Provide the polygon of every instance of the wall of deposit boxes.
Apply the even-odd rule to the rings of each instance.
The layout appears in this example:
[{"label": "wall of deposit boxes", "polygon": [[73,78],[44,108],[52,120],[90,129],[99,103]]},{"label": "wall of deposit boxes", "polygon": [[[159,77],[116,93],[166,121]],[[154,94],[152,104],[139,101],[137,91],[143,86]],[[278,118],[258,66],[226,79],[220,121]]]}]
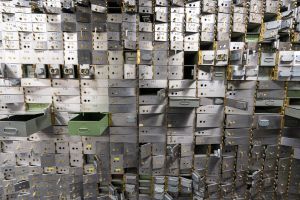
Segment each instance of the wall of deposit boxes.
[{"label": "wall of deposit boxes", "polygon": [[174,200],[193,200],[300,199],[300,2],[296,0],[91,0],[14,0],[8,1],[0,0],[0,199],[7,200]]}]

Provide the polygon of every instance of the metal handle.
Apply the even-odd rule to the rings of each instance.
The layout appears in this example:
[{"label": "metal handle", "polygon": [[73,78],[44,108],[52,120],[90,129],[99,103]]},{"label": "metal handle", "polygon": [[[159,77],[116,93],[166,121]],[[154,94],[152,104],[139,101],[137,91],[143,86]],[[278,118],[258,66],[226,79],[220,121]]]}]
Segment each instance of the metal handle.
[{"label": "metal handle", "polygon": [[265,62],[269,63],[274,61],[274,58],[265,58],[264,61]]},{"label": "metal handle", "polygon": [[180,105],[189,105],[191,103],[187,101],[182,101],[181,100]]},{"label": "metal handle", "polygon": [[275,103],[275,101],[273,100],[269,100],[264,103],[267,105],[274,105]]},{"label": "metal handle", "polygon": [[82,132],[86,132],[90,129],[86,128],[79,128],[78,131],[82,133]]},{"label": "metal handle", "polygon": [[135,61],[137,59],[134,57],[128,57],[127,60],[130,61]]},{"label": "metal handle", "polygon": [[5,128],[4,127],[3,132],[9,135],[16,135],[18,133],[18,129],[14,128]]},{"label": "metal handle", "polygon": [[214,57],[215,56],[206,55],[208,56],[204,55],[203,58],[204,61],[213,61]]},{"label": "metal handle", "polygon": [[270,125],[270,123],[268,119],[262,119],[258,121],[258,125],[261,127],[266,127]]}]

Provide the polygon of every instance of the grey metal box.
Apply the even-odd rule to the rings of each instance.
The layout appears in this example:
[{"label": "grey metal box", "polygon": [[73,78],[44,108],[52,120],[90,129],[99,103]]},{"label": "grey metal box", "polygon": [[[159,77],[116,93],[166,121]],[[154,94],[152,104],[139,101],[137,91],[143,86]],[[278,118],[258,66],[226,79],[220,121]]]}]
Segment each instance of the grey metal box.
[{"label": "grey metal box", "polygon": [[48,127],[51,125],[51,120],[50,115],[46,114],[28,114],[26,115],[14,115],[10,117],[4,118],[0,120],[0,135],[9,136],[21,136],[26,137],[32,134]]}]

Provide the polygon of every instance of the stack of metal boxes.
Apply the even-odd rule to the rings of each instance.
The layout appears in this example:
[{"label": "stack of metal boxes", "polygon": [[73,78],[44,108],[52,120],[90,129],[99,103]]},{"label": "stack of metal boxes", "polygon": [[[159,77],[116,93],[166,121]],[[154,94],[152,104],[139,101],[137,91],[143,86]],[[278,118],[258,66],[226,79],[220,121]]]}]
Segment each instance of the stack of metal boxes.
[{"label": "stack of metal boxes", "polygon": [[299,71],[300,61],[300,3],[293,0],[276,1],[272,0],[123,0],[45,0],[31,1],[1,0],[0,5],[0,199],[114,199],[167,200],[176,199],[299,199],[299,171],[300,147],[299,143],[300,95]]}]

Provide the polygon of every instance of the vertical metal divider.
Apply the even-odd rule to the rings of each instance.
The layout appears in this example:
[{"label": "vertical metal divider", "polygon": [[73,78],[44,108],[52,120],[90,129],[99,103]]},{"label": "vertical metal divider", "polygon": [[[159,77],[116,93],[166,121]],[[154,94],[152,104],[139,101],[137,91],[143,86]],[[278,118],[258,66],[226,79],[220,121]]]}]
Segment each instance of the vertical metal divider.
[{"label": "vertical metal divider", "polygon": [[[196,91],[195,97],[198,97],[198,72],[199,64],[200,44],[201,36],[200,27],[199,25],[198,33],[199,33],[198,40],[198,49],[196,55],[197,53],[197,63],[194,64],[194,79],[196,86]],[[196,144],[196,135],[195,137],[197,118],[197,111],[196,113],[197,108],[194,108],[194,117],[195,115],[193,122],[194,126],[193,127],[193,148],[191,149],[195,150]],[[186,31],[186,25],[187,21],[186,16],[187,18],[186,11],[186,4],[189,2],[186,0],[184,0],[184,16],[185,14],[184,21],[184,34]],[[194,167],[195,159],[195,151],[193,151],[191,173],[193,173],[195,169]],[[199,14],[200,12],[199,19],[199,24],[201,23],[201,5],[200,3]],[[194,197],[193,186],[192,184],[192,191],[191,198],[193,198]],[[183,40],[184,40],[183,45],[185,45],[185,37],[184,35]],[[200,101],[199,99],[198,101]]]},{"label": "vertical metal divider", "polygon": [[[260,174],[259,195],[261,194],[262,186],[263,182],[263,178],[264,166],[265,162],[263,164],[262,162],[261,169],[262,173]],[[253,129],[253,127],[251,130],[251,143],[253,149]],[[264,4],[263,8],[265,11],[266,7],[266,0],[263,0],[263,4]],[[253,114],[255,115],[256,96],[255,96],[254,105],[254,110]],[[258,80],[257,83],[256,91],[256,95],[257,95],[259,81],[261,80]],[[263,35],[263,34],[265,30],[265,29],[262,28],[260,32],[261,35]],[[252,149],[250,149],[250,152],[251,156],[249,156],[250,159],[254,159],[252,157],[251,151]],[[262,18],[262,24],[264,21],[264,15]],[[261,53],[261,49],[259,49],[260,54]],[[271,77],[271,80],[273,80],[273,77]],[[265,160],[265,158],[263,158],[264,162]],[[265,150],[265,147],[262,148]],[[261,44],[259,44],[260,46],[261,48]],[[257,197],[259,198],[262,196]],[[274,67],[273,70],[275,69]],[[259,159],[258,157],[257,159]],[[251,195],[250,193],[249,195]],[[264,154],[263,155],[264,157]],[[251,196],[250,197],[251,199]]]},{"label": "vertical metal divider", "polygon": [[[226,116],[227,118],[226,109],[226,96],[228,87],[228,83],[231,79],[232,71],[230,59],[231,53],[230,49],[231,39],[231,35],[233,31],[233,25],[234,5],[232,2],[230,10],[230,27],[229,31],[230,31],[229,35],[230,41],[229,39],[228,56],[228,63],[227,68],[225,71],[225,88],[224,103],[224,107],[223,126],[223,131],[221,147],[221,178],[222,176],[220,184],[221,196],[222,198],[222,189],[221,187],[223,183],[223,176],[222,178],[223,172],[223,150],[224,150],[226,145],[225,143],[225,139],[226,121]],[[235,152],[234,164],[233,168],[232,185],[231,194],[233,191],[233,187],[235,179],[234,178],[236,174],[236,154]]]},{"label": "vertical metal divider", "polygon": [[[218,156],[220,157],[220,161],[218,174],[219,178],[217,183],[218,187],[218,191],[217,192],[220,199],[221,197],[221,189],[222,175],[223,171],[222,170],[223,158],[222,153],[223,155],[223,150],[225,146],[224,140],[225,138],[225,116],[226,118],[225,111],[225,102],[226,98],[227,86],[228,81],[227,80],[224,80],[225,93],[224,96],[223,103],[224,101],[223,112],[222,134],[221,141],[219,148],[220,151]],[[219,49],[218,44],[219,40],[218,35],[218,15],[220,12],[219,2],[217,0],[217,13],[215,16],[217,30],[215,28],[215,30],[217,33],[217,34],[215,34],[214,48],[215,52],[214,66],[216,66],[217,53],[218,47]],[[227,66],[223,66],[221,67],[227,68],[224,71],[225,72],[224,79],[226,79],[227,75],[227,69],[229,67],[228,63],[227,62]],[[229,31],[231,31],[232,26],[231,19],[230,22],[229,27],[230,25]],[[232,6],[230,9],[230,12],[232,12]],[[209,154],[211,154],[211,150],[209,150]],[[230,44],[230,41],[228,41],[228,44]],[[228,56],[229,54],[231,52],[228,52]]]},{"label": "vertical metal divider", "polygon": [[[155,4],[156,6],[155,0],[152,0],[152,14],[153,12],[152,17],[152,33],[154,33],[154,34],[152,34],[153,37],[151,38],[155,38],[155,15],[156,14],[155,11]],[[154,197],[155,189],[154,182],[154,178],[152,172],[151,174],[151,179],[150,184],[151,182],[151,187],[150,196],[151,198]],[[154,41],[152,39],[152,45],[151,56],[151,60],[152,70],[153,72],[153,66],[154,68],[153,61],[153,57],[154,53],[153,52]],[[152,147],[151,148],[152,165],[151,168],[153,165],[153,145],[151,144]],[[138,77],[138,81],[140,78],[140,77]],[[139,76],[139,72],[138,75]],[[153,168],[152,169],[153,171]]]},{"label": "vertical metal divider", "polygon": [[[121,30],[120,39],[122,43],[121,46],[122,44],[122,55],[124,59],[125,55],[125,52],[126,50],[124,46],[125,42],[124,41],[124,35],[122,27],[123,29],[123,16],[125,12],[124,11],[123,4],[121,4],[121,15],[122,19]],[[121,182],[122,187],[121,190],[125,197],[125,189],[126,175],[125,168],[124,170],[124,174],[122,174],[122,184]],[[124,72],[124,68],[125,60],[123,63],[122,69],[123,67],[123,72]],[[122,79],[123,78],[124,80],[124,73]],[[125,148],[124,149],[125,151]]]},{"label": "vertical metal divider", "polygon": [[[109,124],[108,129],[109,127],[108,133],[109,155],[109,161],[111,160],[111,151],[110,134],[110,128],[112,124],[112,116],[110,112],[109,113]],[[106,20],[107,22],[108,8],[108,0],[104,0],[105,2],[105,9],[106,7],[105,12]],[[110,184],[112,184],[112,179],[111,166],[111,162],[109,162],[109,168],[110,170],[109,169],[110,175]],[[106,52],[107,64],[109,67],[108,59],[108,48],[107,48]],[[108,110],[109,112],[110,101],[109,94],[108,97]],[[109,68],[108,66],[107,68],[108,72],[108,76],[106,77],[107,79],[107,83],[109,80]],[[106,30],[107,38],[106,36],[107,41],[106,42],[108,43],[108,30]],[[94,30],[93,29],[92,31],[92,35],[93,33],[93,30],[96,34],[96,29]],[[107,91],[109,88],[109,84],[106,85],[108,86]],[[108,44],[106,45],[108,46]]]},{"label": "vertical metal divider", "polygon": [[[286,197],[288,200],[288,191],[290,183],[291,171],[292,166],[291,165],[293,161],[293,155],[294,154],[290,155],[290,162],[288,174],[288,178],[287,189]],[[285,82],[285,95],[284,108],[288,106],[289,102],[287,101],[289,101],[287,96],[288,86],[288,82]],[[274,190],[276,193],[276,190],[278,182],[279,171],[278,170],[278,165],[277,168],[276,181],[274,186]],[[277,156],[279,161],[280,156],[279,158],[280,154],[279,156],[280,148],[282,146],[278,145],[278,151]],[[285,119],[285,110],[283,110],[283,118],[284,116],[283,123],[283,127],[284,129]],[[280,144],[282,135],[282,131],[281,133],[280,138],[279,144]]]},{"label": "vertical metal divider", "polygon": [[[208,177],[208,163],[210,156],[211,148],[211,144],[208,145],[207,154],[206,164],[205,171],[205,188],[204,197],[205,199],[205,195],[208,194],[208,187],[207,183]],[[209,194],[208,197],[209,199]]]},{"label": "vertical metal divider", "polygon": [[[122,65],[123,73],[123,77],[122,77],[124,81],[124,67],[125,61],[124,56],[125,58],[125,52],[126,50],[124,46],[125,42],[124,41],[123,24],[124,23],[123,20],[124,10],[123,6],[124,6],[122,2],[121,3],[121,23],[122,21],[121,26],[121,30],[120,30],[121,32],[120,37],[122,48],[122,56],[124,60],[123,64],[122,62],[123,67]],[[121,194],[125,196],[125,190],[126,174],[125,169],[122,170],[124,170],[124,174],[122,174],[121,191],[122,193]],[[124,144],[126,143],[123,143],[123,144],[124,154],[125,152],[125,148]],[[123,163],[125,159],[124,158],[123,156]],[[124,166],[122,167],[124,168]]]},{"label": "vertical metal divider", "polygon": [[[155,25],[154,23],[155,19],[155,0],[152,0],[152,14],[153,12],[152,17],[152,33],[154,33],[154,34],[152,34],[153,37],[151,38],[155,38]],[[155,188],[154,185],[154,178],[152,173],[151,172],[150,179],[150,198],[154,197]],[[151,59],[152,73],[153,71],[153,66],[154,68],[153,61],[153,39],[152,41],[152,46],[151,55]],[[152,165],[151,168],[153,165],[153,146],[151,143],[151,154],[150,154],[152,158],[151,157],[152,161]],[[138,74],[138,80],[140,80],[139,73]],[[139,70],[139,64],[138,66],[138,72]],[[141,56],[140,54],[139,56]]]},{"label": "vertical metal divider", "polygon": [[[198,86],[198,82],[199,82],[198,78],[199,76],[198,74],[200,66],[200,58],[202,57],[200,49],[201,49],[201,24],[202,8],[202,4],[200,3],[199,13],[200,12],[199,18],[199,22],[198,33],[199,33],[198,40],[198,46],[197,57],[197,61],[194,74],[195,74],[196,90],[196,97],[199,97]],[[194,128],[193,129],[193,143],[194,141],[192,160],[192,166],[191,170],[193,174],[194,171],[196,171],[195,166],[195,158],[196,140],[196,135],[195,135],[197,124],[197,111],[196,113],[197,108],[195,108]],[[192,198],[197,198],[194,191],[193,184],[192,187]],[[187,4],[187,0],[185,0],[185,5]],[[200,102],[200,97],[199,100]],[[200,104],[199,105],[200,107]]]},{"label": "vertical metal divider", "polygon": [[[211,148],[211,144],[208,144],[207,147],[208,147],[206,153],[206,160],[205,167],[204,178],[205,186],[204,197],[205,199],[205,195],[208,194],[208,187],[207,183],[208,177],[208,167],[210,156]],[[212,44],[213,46],[214,55],[213,64],[213,71],[215,68],[216,60],[217,44],[217,40],[216,27],[218,26],[214,25],[214,39]],[[214,13],[215,17],[215,24],[217,24],[217,14],[216,12]],[[217,12],[219,10],[218,5],[218,1],[216,1],[216,8]],[[202,25],[201,23],[201,27],[202,29]],[[208,197],[209,199],[209,194]]]},{"label": "vertical metal divider", "polygon": [[[178,192],[179,193],[178,196],[181,196],[182,187],[181,186],[181,180],[182,182],[181,175],[181,169],[180,165],[181,161],[181,153],[178,155],[180,155],[179,166],[179,173]],[[183,33],[182,31],[183,40],[184,40],[185,34],[185,25],[184,27],[185,21],[185,17],[184,15],[183,23]],[[184,8],[184,13],[185,15],[185,0],[184,1],[184,5],[183,10]],[[185,53],[184,48],[184,42],[183,43],[183,53]],[[185,64],[183,59],[183,61],[183,67]],[[182,147],[181,145],[180,148],[180,152],[182,148]]]},{"label": "vertical metal divider", "polygon": [[138,76],[139,76],[137,72],[138,72],[137,68],[139,61],[140,58],[139,57],[138,50],[139,52],[139,24],[140,20],[139,11],[139,0],[135,0],[136,10],[135,15],[136,13],[136,51],[135,49],[136,55],[136,61],[134,71],[135,69],[136,91],[136,96],[137,94],[136,101],[136,105],[137,109],[136,113],[137,129],[137,148],[138,148],[136,153],[138,154],[137,157],[138,160],[137,165],[136,184],[137,195],[137,199],[139,199],[139,177],[140,179],[139,172],[140,156],[139,134],[139,93],[139,80]]},{"label": "vertical metal divider", "polygon": [[[168,186],[169,188],[168,181],[168,176],[169,176],[167,172],[167,163],[168,159],[167,156],[168,138],[168,120],[169,102],[169,98],[168,94],[169,88],[169,80],[167,77],[166,93],[166,97],[167,99],[165,112],[166,130],[165,137],[166,141],[165,143],[166,155],[165,153],[166,158],[166,162],[165,177],[165,193],[168,193]],[[171,5],[172,0],[168,0],[167,3],[168,11],[167,9],[168,14],[168,18],[167,29],[168,27],[167,36],[168,47],[167,54],[168,58],[167,58],[169,61],[171,43],[170,39],[170,35],[171,27],[170,29],[171,23],[171,9],[172,3]],[[167,67],[169,67],[169,62],[167,62]],[[172,134],[171,137],[172,139]],[[152,0],[154,1],[156,0]],[[168,73],[168,70],[167,71]]]},{"label": "vertical metal divider", "polygon": [[[285,121],[285,108],[287,105],[287,83],[288,82],[284,81],[284,101],[283,105],[280,110],[280,114],[282,115],[281,128],[279,132],[279,135],[277,145],[276,165],[275,178],[274,185],[273,183],[274,192],[273,199],[275,199],[275,192],[276,184],[278,176],[278,167],[280,155],[280,151],[281,147],[280,142],[281,144],[282,131],[284,127]],[[277,52],[276,63],[275,69],[276,73],[274,75],[276,76],[272,78],[279,80],[278,79],[278,70],[279,56],[279,52]],[[290,34],[289,37],[291,36]],[[290,48],[289,50],[291,50]]]},{"label": "vertical metal divider", "polygon": [[[278,182],[279,166],[278,167],[280,157],[281,141],[282,133],[284,128],[285,120],[285,108],[287,105],[287,92],[288,86],[286,81],[284,81],[284,103],[282,107],[281,108],[282,120],[280,132],[278,139],[277,149],[276,162],[276,169],[274,185],[273,186],[274,190],[274,194],[273,199],[276,199],[275,192],[276,194],[276,187]],[[287,191],[288,191],[289,181],[290,178],[288,178],[288,182]],[[291,157],[291,163],[292,161],[292,155]],[[288,172],[291,173],[291,170]],[[291,164],[290,167],[291,169]],[[288,196],[288,192],[287,193]],[[290,174],[289,175],[290,177]]]},{"label": "vertical metal divider", "polygon": [[[227,117],[226,110],[226,98],[228,81],[231,81],[232,71],[230,59],[231,53],[230,48],[231,38],[231,34],[233,27],[233,22],[234,4],[231,4],[230,15],[230,31],[229,36],[230,40],[229,42],[228,63],[227,68],[225,71],[225,77],[227,82],[225,84],[224,106],[223,111],[224,111],[223,124],[223,131],[221,147],[221,174],[222,180],[223,178],[223,150],[225,147],[225,142],[226,118]],[[233,165],[232,183],[231,194],[233,194],[233,188],[235,184],[236,168],[236,161],[237,153],[235,152],[234,164]],[[220,194],[222,198],[222,190],[223,180],[222,181],[221,179],[220,186],[221,193]]]},{"label": "vertical metal divider", "polygon": [[[287,84],[285,80],[284,83],[284,103],[280,110],[280,114],[282,115],[282,119],[280,128],[279,133],[277,145],[277,151],[275,167],[275,174],[273,186],[274,189],[272,199],[276,199],[276,191],[275,191],[277,179],[278,177],[278,166],[280,155],[280,146],[282,134],[282,130],[284,127],[285,118],[284,113],[285,108],[286,104],[287,86]],[[273,67],[273,71],[272,78],[271,76],[272,81],[279,81],[278,78],[278,71],[280,58],[279,57],[279,51],[280,50],[276,49],[276,55],[275,64],[276,62],[274,69]],[[279,1],[279,5],[278,7],[276,20],[281,20],[281,14],[280,10],[281,6],[281,1]],[[262,176],[264,176],[264,174],[265,162],[264,163]],[[267,161],[266,160],[266,156],[264,152],[264,161]],[[291,35],[289,32],[289,39],[291,39]],[[263,186],[263,182],[262,180],[262,184]],[[291,49],[292,48],[288,49],[291,50]]]},{"label": "vertical metal divider", "polygon": [[289,199],[289,192],[288,192],[290,187],[290,183],[292,172],[292,165],[294,160],[293,158],[294,152],[292,152],[290,156],[290,164],[288,174],[288,179],[286,191],[286,195],[285,198],[288,199]]},{"label": "vertical metal divider", "polygon": [[[288,199],[289,199],[289,193],[290,183],[292,172],[292,165],[294,160],[293,157],[294,152],[292,152],[292,153],[290,156],[290,160],[288,174],[288,179],[287,183],[286,194],[285,198]],[[288,83],[289,82],[285,81],[285,92],[284,107],[282,112],[283,116],[283,123],[282,128],[284,128],[285,120],[285,108],[290,104],[289,99],[287,95],[288,93]],[[293,23],[291,32],[289,32],[290,40],[292,49],[295,50],[294,47],[294,42],[296,42],[295,37],[295,33],[294,29],[296,24],[296,20],[294,18],[292,22]],[[279,171],[278,172],[279,167],[277,165],[277,171],[276,181],[274,186],[274,190],[276,193],[276,188],[278,183],[278,179]],[[296,0],[292,0],[293,2],[293,7],[296,8],[297,8],[297,2]],[[276,162],[279,162],[279,157],[280,147],[282,146],[278,145],[279,149],[278,150],[278,155],[277,153],[278,161]],[[279,142],[279,144],[281,143],[282,131],[281,132]]]},{"label": "vertical metal divider", "polygon": [[[253,108],[252,117],[252,127],[250,129],[250,134],[248,152],[248,160],[247,175],[249,176],[250,168],[249,168],[251,161],[250,163],[251,159],[251,151],[253,143],[253,127],[254,115],[255,107]],[[254,97],[254,106],[256,102],[256,94],[258,86],[258,81],[256,81],[256,87]],[[246,192],[245,194],[245,198],[248,199],[249,199],[249,193]],[[250,177],[247,177],[246,182],[246,184],[248,184],[249,178]]]},{"label": "vertical metal divider", "polygon": [[[55,122],[54,107],[54,100],[53,95],[55,94],[52,94],[51,99],[52,97],[52,102],[49,108],[50,115],[51,117],[51,123],[54,124]],[[50,87],[52,88],[53,87],[53,83],[52,78],[50,81],[51,83]],[[23,87],[24,101],[25,102],[25,90]],[[80,86],[79,88],[79,92],[81,90]],[[27,104],[25,103],[25,107],[27,107]],[[81,94],[80,96],[80,102],[81,100]],[[34,68],[36,67],[35,65]]]},{"label": "vertical metal divider", "polygon": [[[250,134],[248,152],[248,166],[246,172],[247,170],[246,184],[249,188],[249,184],[248,182],[252,180],[249,178],[250,172],[250,167],[252,156],[251,151],[253,147],[253,133],[254,119],[256,100],[256,94],[258,89],[259,79],[259,71],[258,73],[256,83],[256,85],[254,97],[254,105],[252,115],[252,124],[250,130]],[[261,23],[262,23],[260,31],[259,40],[259,42],[263,39],[263,34],[265,30],[263,22],[264,22],[264,15],[262,15],[262,19]],[[258,60],[260,61],[261,55],[261,44],[262,43],[258,43],[258,48],[259,56]],[[247,191],[245,194],[245,198],[247,199],[251,198],[250,194],[247,187]],[[263,5],[262,8],[262,13],[264,13],[265,5],[265,0],[262,0]],[[250,14],[250,11],[249,12]],[[259,64],[260,66],[260,63]]]}]

